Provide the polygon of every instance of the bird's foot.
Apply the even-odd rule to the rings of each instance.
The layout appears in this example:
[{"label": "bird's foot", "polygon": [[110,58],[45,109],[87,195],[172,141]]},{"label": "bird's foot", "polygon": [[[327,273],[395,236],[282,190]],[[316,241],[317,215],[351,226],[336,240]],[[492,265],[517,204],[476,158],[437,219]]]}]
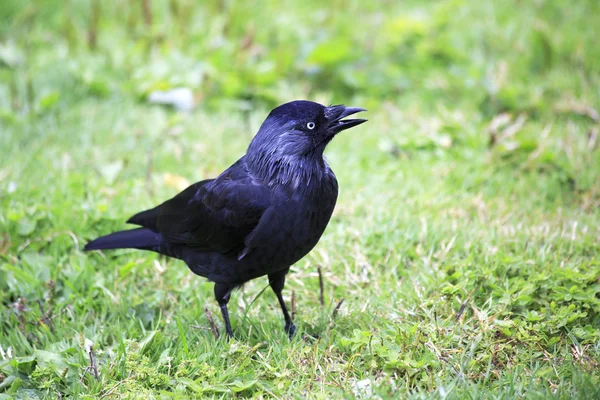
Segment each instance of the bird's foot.
[{"label": "bird's foot", "polygon": [[295,325],[292,323],[288,323],[290,324],[286,324],[284,328],[286,333],[288,333],[289,338],[291,341],[295,333],[296,329]]}]

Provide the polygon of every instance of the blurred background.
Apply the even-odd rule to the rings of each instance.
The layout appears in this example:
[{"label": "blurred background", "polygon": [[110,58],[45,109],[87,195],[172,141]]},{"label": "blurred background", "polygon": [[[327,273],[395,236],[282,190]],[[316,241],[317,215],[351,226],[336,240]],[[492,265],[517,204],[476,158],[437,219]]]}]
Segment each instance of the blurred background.
[{"label": "blurred background", "polygon": [[[108,390],[125,397],[145,396],[158,390],[200,394],[289,395],[316,393],[323,396],[393,395],[519,397],[534,391],[540,398],[590,396],[600,385],[600,263],[600,4],[597,0],[405,1],[259,1],[129,0],[1,0],[0,15],[0,395],[36,388],[38,394],[104,396]],[[125,227],[123,221],[133,213],[161,202],[192,182],[215,176],[240,157],[271,108],[296,98],[368,108],[368,123],[336,137],[325,153],[340,182],[340,195],[333,219],[317,248],[291,270],[285,300],[295,296],[301,339],[290,344],[283,335],[277,302],[261,280],[248,284],[232,301],[233,326],[239,341],[231,346],[210,336],[204,305],[218,315],[211,284],[193,276],[184,265],[141,252],[81,253],[83,241]],[[94,380],[89,369],[89,342],[95,346],[101,380]],[[270,342],[269,351],[255,347]],[[304,333],[322,338],[312,342]]]},{"label": "blurred background", "polygon": [[594,1],[503,1],[492,4],[473,4],[461,0],[420,2],[416,1],[334,1],[326,5],[310,1],[300,3],[213,1],[200,3],[188,0],[102,2],[98,0],[82,1],[4,1],[0,11],[2,108],[4,114],[29,108],[44,109],[63,106],[72,99],[103,98],[145,98],[150,91],[179,87],[191,88],[200,107],[249,109],[261,103],[270,108],[293,97],[307,97],[338,101],[354,99],[369,108],[379,107],[386,102],[409,107],[443,107],[476,109],[489,118],[506,111],[531,113],[540,118],[556,111],[557,102],[567,109],[572,102],[597,101],[597,74],[600,67],[600,49],[596,46],[598,3]]}]

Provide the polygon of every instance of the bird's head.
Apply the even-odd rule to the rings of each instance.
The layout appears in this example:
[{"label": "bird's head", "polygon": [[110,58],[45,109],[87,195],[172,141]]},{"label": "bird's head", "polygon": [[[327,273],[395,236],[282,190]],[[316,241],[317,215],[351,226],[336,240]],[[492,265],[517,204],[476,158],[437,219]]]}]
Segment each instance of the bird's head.
[{"label": "bird's head", "polygon": [[286,103],[272,110],[262,125],[248,148],[247,156],[251,162],[260,164],[256,166],[274,168],[272,164],[278,165],[299,163],[304,165],[313,161],[321,162],[323,158],[323,152],[326,146],[339,132],[354,127],[367,121],[366,119],[343,119],[349,116],[365,110],[357,107],[347,107],[343,105],[324,106],[318,103],[302,100]]}]

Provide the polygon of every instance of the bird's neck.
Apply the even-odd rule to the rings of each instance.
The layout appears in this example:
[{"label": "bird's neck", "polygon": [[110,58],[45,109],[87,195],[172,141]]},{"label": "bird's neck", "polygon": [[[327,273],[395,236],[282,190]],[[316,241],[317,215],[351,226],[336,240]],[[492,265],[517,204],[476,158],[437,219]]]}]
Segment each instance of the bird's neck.
[{"label": "bird's neck", "polygon": [[282,185],[286,186],[290,185],[298,189],[309,187],[310,184],[319,182],[333,174],[322,154],[312,154],[300,156],[301,157],[277,154],[259,154],[250,155],[246,154],[245,159],[247,168],[254,176],[264,182],[271,187]]}]

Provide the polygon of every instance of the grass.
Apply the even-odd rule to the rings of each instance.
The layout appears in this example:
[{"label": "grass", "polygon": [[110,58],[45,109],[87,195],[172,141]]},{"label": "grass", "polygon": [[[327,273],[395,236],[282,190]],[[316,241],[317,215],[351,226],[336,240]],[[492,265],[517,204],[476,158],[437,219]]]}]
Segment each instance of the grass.
[{"label": "grass", "polygon": [[[279,10],[275,2],[265,2],[263,8],[225,2],[196,8],[192,1],[153,2],[145,15],[137,2],[110,7],[98,2],[7,2],[0,12],[0,318],[0,398],[90,398],[299,397],[462,398],[598,398],[600,383],[600,93],[600,53],[596,41],[600,15],[597,2],[498,2],[494,5],[455,1],[388,3],[337,2],[328,9],[297,4]],[[205,306],[223,331],[211,284],[193,275],[183,263],[136,251],[82,253],[84,241],[123,227],[124,219],[171,196],[190,182],[214,176],[239,158],[270,108],[295,97],[369,107],[369,123],[339,136],[325,152],[341,186],[333,220],[317,247],[291,269],[285,293],[288,304],[294,294],[298,335],[288,342],[276,300],[264,279],[255,280],[234,294],[230,309],[236,341],[213,338]],[[184,85],[194,90],[199,106],[187,115],[146,103],[148,91]],[[324,305],[320,302],[319,266],[322,272]]]}]

